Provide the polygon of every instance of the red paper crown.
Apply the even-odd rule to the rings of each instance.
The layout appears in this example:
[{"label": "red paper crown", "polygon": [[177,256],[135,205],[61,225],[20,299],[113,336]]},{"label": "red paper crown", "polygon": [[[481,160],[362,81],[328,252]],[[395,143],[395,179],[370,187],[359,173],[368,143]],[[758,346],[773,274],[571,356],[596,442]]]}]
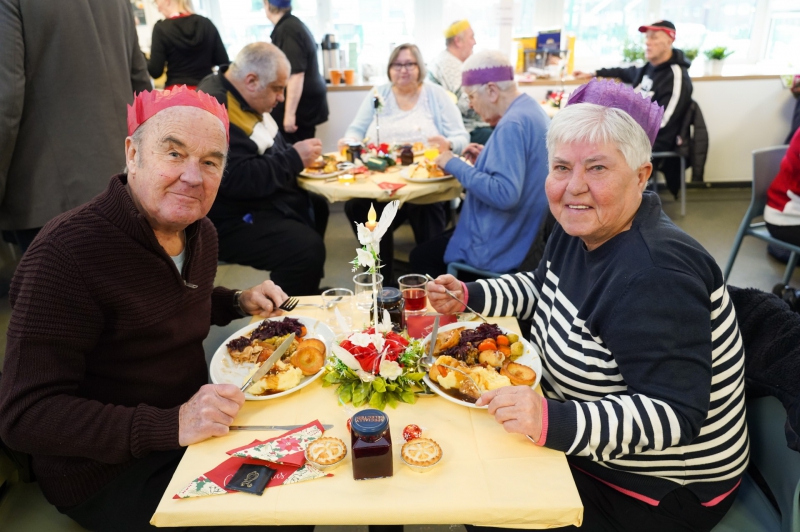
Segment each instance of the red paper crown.
[{"label": "red paper crown", "polygon": [[229,141],[229,123],[228,114],[224,106],[217,101],[214,97],[202,92],[189,89],[184,85],[168,90],[160,91],[156,90],[150,91],[143,91],[136,96],[132,105],[128,105],[127,110],[128,135],[132,135],[144,122],[159,112],[170,107],[183,106],[197,107],[206,111],[217,117],[223,123],[228,141]]}]

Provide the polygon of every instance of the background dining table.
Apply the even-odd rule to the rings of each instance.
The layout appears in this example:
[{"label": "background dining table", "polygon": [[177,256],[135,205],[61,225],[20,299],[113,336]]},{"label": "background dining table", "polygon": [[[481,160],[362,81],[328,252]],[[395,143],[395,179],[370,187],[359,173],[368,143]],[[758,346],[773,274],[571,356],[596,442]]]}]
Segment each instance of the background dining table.
[{"label": "background dining table", "polygon": [[[298,183],[301,188],[323,196],[331,203],[357,198],[371,199],[381,202],[399,200],[401,205],[405,203],[422,204],[430,204],[454,199],[462,193],[462,187],[456,178],[409,181],[403,177],[404,168],[400,166],[392,166],[383,172],[371,171],[367,174],[357,175],[354,181],[345,183],[332,179],[328,180],[319,178],[298,177]],[[380,187],[380,183],[389,183],[395,185],[405,185],[395,190],[388,190]]]},{"label": "background dining table", "polygon": [[[282,432],[238,431],[189,446],[151,520],[158,527],[230,525],[287,525],[450,524],[467,523],[529,529],[539,529],[582,524],[583,508],[564,453],[533,445],[524,435],[507,433],[485,409],[468,408],[437,396],[418,399],[414,405],[402,403],[395,409],[387,407],[393,444],[394,476],[386,478],[358,481],[353,480],[350,452],[331,477],[269,488],[261,496],[239,493],[187,499],[173,499],[174,495],[199,476],[227,459],[226,451],[252,442],[279,436]],[[334,387],[322,387],[320,379],[293,394],[271,400],[247,401],[235,419],[233,425],[305,424],[315,420],[334,426],[324,434],[345,440],[349,448],[350,436],[345,422],[360,408],[338,404]],[[426,473],[415,472],[403,464],[399,458],[403,430],[410,423],[422,428],[422,435],[439,442],[444,456],[438,465]],[[299,307],[288,315],[308,317],[328,322],[331,312],[313,307]],[[489,319],[512,331],[520,332],[514,318]],[[321,303],[319,296],[299,298],[305,303]]]}]

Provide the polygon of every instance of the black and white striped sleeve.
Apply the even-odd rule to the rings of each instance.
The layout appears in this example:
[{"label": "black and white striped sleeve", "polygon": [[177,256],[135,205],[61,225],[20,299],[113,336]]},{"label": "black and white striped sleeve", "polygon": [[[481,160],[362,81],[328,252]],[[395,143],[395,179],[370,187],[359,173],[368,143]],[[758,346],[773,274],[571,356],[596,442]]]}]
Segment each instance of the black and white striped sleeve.
[{"label": "black and white striped sleeve", "polygon": [[[721,335],[738,335],[735,324],[713,329],[709,291],[700,278],[681,272],[652,268],[641,273],[631,280],[604,321],[602,338],[596,338],[613,356],[609,363],[617,365],[623,382],[608,382],[599,375],[596,383],[580,383],[584,394],[596,394],[595,400],[560,402],[548,399],[548,421],[547,446],[596,461],[608,461],[624,456],[636,462],[636,454],[651,450],[659,451],[692,442],[698,435],[708,414],[712,383],[712,338]],[[566,383],[578,376],[568,374],[569,368],[552,368],[562,374],[559,378]],[[580,356],[580,345],[575,345],[570,348]]]}]

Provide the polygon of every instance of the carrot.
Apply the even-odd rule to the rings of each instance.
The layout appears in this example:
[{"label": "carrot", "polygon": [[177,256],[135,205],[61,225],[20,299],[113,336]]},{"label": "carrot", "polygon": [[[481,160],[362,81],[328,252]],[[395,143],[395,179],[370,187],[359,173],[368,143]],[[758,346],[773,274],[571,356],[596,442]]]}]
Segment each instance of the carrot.
[{"label": "carrot", "polygon": [[301,326],[301,331],[299,336],[302,337],[304,337],[307,333],[307,329],[305,326]]},{"label": "carrot", "polygon": [[505,345],[500,345],[497,350],[498,350],[504,354],[504,355],[508,356],[511,354],[511,350],[509,346]]},{"label": "carrot", "polygon": [[495,350],[497,350],[497,346],[494,340],[490,339],[486,339],[481,342],[478,347],[478,351]]},{"label": "carrot", "polygon": [[508,337],[504,335],[498,335],[496,339],[496,342],[498,346],[509,346],[510,342]]}]

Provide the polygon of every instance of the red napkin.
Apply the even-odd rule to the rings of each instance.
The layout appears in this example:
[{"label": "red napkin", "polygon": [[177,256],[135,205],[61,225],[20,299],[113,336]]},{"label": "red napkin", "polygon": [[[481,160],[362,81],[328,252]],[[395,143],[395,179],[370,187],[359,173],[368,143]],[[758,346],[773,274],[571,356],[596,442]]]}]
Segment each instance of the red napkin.
[{"label": "red napkin", "polygon": [[406,185],[401,183],[382,182],[377,184],[379,188],[390,191],[390,196],[393,196],[395,192]]},{"label": "red napkin", "polygon": [[204,475],[210,480],[227,491],[232,493],[235,490],[230,490],[224,487],[230,479],[238,470],[241,466],[245,464],[266,465],[271,468],[276,470],[276,472],[267,484],[267,488],[281,485],[291,475],[298,470],[300,466],[280,464],[270,462],[266,463],[263,461],[247,458],[231,457]]},{"label": "red napkin", "polygon": [[316,426],[321,434],[324,430],[321,424],[317,419],[315,421],[303,426],[284,433],[277,437],[265,440],[255,440],[249,444],[227,451],[227,455],[232,455],[240,451],[251,448],[255,446],[271,442],[277,442],[279,448],[287,454],[280,457],[279,462],[270,459],[270,463],[278,463],[291,466],[299,467],[305,463],[304,449],[293,435],[312,427]]},{"label": "red napkin", "polygon": [[[406,316],[406,325],[409,336],[416,339],[423,338],[431,333],[434,319],[437,314],[424,314],[426,315],[410,316]],[[457,317],[454,315],[439,315],[440,317],[439,325],[440,327],[457,321]]]}]

